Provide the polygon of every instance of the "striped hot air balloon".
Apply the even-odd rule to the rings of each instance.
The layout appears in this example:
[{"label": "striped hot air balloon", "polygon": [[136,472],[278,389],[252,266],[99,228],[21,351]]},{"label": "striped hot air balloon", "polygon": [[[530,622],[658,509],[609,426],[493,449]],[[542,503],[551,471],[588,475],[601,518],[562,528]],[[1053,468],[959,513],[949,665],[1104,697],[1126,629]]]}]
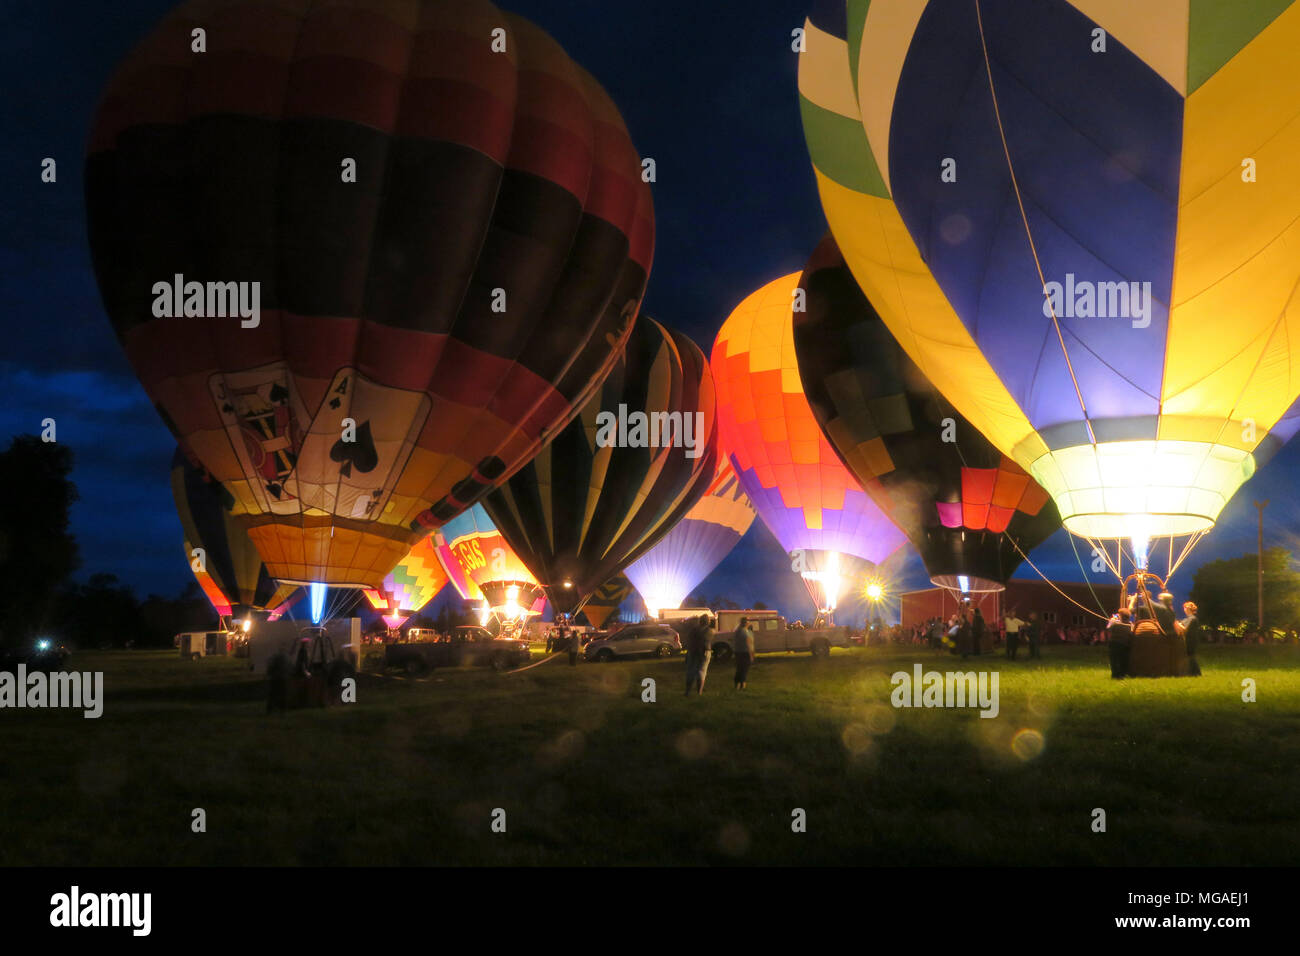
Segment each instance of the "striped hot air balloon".
[{"label": "striped hot air balloon", "polygon": [[249,537],[230,512],[231,500],[225,489],[179,449],[174,454],[171,466],[171,484],[174,500],[184,533],[184,555],[200,586],[219,616],[228,623],[230,618],[246,618],[249,611],[266,611],[275,616],[299,596],[297,586],[278,582],[271,576]]},{"label": "striped hot air balloon", "polygon": [[800,275],[796,273],[771,281],[741,302],[725,322],[713,346],[712,366],[717,384],[720,438],[741,486],[760,517],[792,559],[792,569],[800,574],[818,611],[832,613],[847,583],[865,576],[869,565],[880,563],[903,543],[904,536],[862,490],[824,437],[805,396],[794,349],[792,313]]},{"label": "striped hot air balloon", "polygon": [[[375,589],[415,543],[523,464],[576,413],[617,359],[640,305],[654,245],[650,191],[619,113],[599,84],[540,29],[481,0],[352,0],[284,3],[273,0],[194,0],[180,5],[127,57],[114,74],[95,118],[84,175],[92,260],[106,311],[143,385],[174,434],[230,492],[233,510],[275,578],[285,581]],[[193,53],[191,32],[205,30],[206,51]]]},{"label": "striped hot air balloon", "polygon": [[1283,0],[1235,3],[1113,3],[1097,0],[868,3],[841,0],[818,4],[808,22],[798,76],[805,132],[827,220],[855,277],[901,346],[960,413],[1052,494],[1067,530],[1090,539],[1130,540],[1140,568],[1152,536],[1198,536],[1212,527],[1225,503],[1275,449],[1300,427],[1300,255],[1300,4]]},{"label": "striped hot air balloon", "polygon": [[811,407],[828,440],[868,494],[905,533],[921,557],[933,583],[963,593],[1001,590],[1027,553],[1060,528],[1060,517],[1047,492],[954,410],[901,349],[857,285],[831,237],[822,242],[806,266],[799,285],[806,291],[806,310],[794,313],[794,338],[800,373]]},{"label": "striped hot air balloon", "polygon": [[640,594],[652,616],[664,609],[676,608],[714,570],[746,533],[756,515],[727,457],[720,456],[715,477],[707,492],[659,543],[627,567],[625,574]]},{"label": "striped hot air balloon", "polygon": [[597,588],[655,545],[707,490],[715,471],[718,452],[713,378],[703,352],[685,336],[644,317],[635,326],[622,359],[578,417],[531,462],[485,499],[485,507],[496,526],[543,587],[557,614],[574,614]]}]

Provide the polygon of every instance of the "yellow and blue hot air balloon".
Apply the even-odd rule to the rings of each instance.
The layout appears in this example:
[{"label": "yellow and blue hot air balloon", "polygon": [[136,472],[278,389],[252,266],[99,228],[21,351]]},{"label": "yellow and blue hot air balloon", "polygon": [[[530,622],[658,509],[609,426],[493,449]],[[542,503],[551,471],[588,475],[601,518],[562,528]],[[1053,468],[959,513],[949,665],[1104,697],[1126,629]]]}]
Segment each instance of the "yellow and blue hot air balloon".
[{"label": "yellow and blue hot air balloon", "polygon": [[1293,408],[1300,384],[1300,4],[1279,0],[1233,3],[1116,3],[1088,0],[869,3],[850,0],[820,3],[808,20],[799,77],[804,129],[828,223],[855,277],[901,346],[961,413],[1050,492],[1069,531],[1094,539],[1131,539],[1139,566],[1149,538],[1204,534],[1237,489],[1300,425]]}]

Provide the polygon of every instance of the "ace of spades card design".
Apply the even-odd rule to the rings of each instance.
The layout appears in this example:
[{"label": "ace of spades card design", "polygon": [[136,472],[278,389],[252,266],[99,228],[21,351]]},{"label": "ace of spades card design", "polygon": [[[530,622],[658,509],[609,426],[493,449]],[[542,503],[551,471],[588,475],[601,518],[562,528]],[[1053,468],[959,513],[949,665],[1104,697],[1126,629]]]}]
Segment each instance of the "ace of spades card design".
[{"label": "ace of spades card design", "polygon": [[305,433],[308,415],[286,363],[280,362],[253,369],[214,375],[209,381],[210,392],[252,495],[263,513],[283,515],[297,513],[303,509],[291,485],[290,480]]},{"label": "ace of spades card design", "polygon": [[337,372],[305,436],[289,481],[305,507],[356,520],[374,520],[381,514],[431,410],[431,401],[425,393],[378,385],[350,367]]}]

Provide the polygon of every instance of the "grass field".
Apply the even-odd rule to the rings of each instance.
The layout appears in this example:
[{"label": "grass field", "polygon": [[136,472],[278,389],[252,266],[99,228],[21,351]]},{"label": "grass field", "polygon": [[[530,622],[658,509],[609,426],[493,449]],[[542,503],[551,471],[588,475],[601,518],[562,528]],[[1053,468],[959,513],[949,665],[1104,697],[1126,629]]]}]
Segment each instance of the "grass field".
[{"label": "grass field", "polygon": [[[79,711],[0,710],[0,865],[432,864],[1294,864],[1300,855],[1300,654],[1296,648],[1210,647],[1202,653],[1203,678],[1111,681],[1102,649],[1049,647],[1037,663],[987,657],[971,664],[1000,672],[1001,715],[981,720],[977,711],[893,709],[888,675],[921,660],[927,669],[959,670],[957,659],[923,650],[851,649],[817,662],[805,656],[765,656],[755,664],[748,692],[732,691],[730,665],[714,664],[704,697],[682,696],[682,659],[578,666],[557,659],[518,675],[455,669],[416,681],[361,675],[356,704],[266,716],[263,684],[238,660],[179,661],[172,652],[85,652],[69,661],[77,670],[104,670],[108,697],[102,719],[85,720]],[[642,678],[657,679],[657,702],[641,702]],[[792,809],[807,811],[807,833],[791,832]],[[191,833],[191,811],[206,810],[207,833]],[[1246,676],[1258,684],[1258,703],[1240,699]],[[493,809],[506,810],[506,833],[491,832]],[[1092,810],[1107,813],[1107,833],[1092,832]]]}]

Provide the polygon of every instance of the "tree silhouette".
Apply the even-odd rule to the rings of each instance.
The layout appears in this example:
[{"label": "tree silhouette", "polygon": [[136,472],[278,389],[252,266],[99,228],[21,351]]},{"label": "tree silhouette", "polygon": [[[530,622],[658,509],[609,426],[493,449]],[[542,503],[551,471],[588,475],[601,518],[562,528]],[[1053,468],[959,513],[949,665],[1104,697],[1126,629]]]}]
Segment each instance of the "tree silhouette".
[{"label": "tree silhouette", "polygon": [[79,495],[69,476],[74,463],[71,450],[55,442],[45,442],[33,434],[14,437],[8,449],[0,454],[0,643],[12,646],[28,640],[35,631],[48,625],[53,596],[79,564],[77,544],[69,531],[70,508]]}]

